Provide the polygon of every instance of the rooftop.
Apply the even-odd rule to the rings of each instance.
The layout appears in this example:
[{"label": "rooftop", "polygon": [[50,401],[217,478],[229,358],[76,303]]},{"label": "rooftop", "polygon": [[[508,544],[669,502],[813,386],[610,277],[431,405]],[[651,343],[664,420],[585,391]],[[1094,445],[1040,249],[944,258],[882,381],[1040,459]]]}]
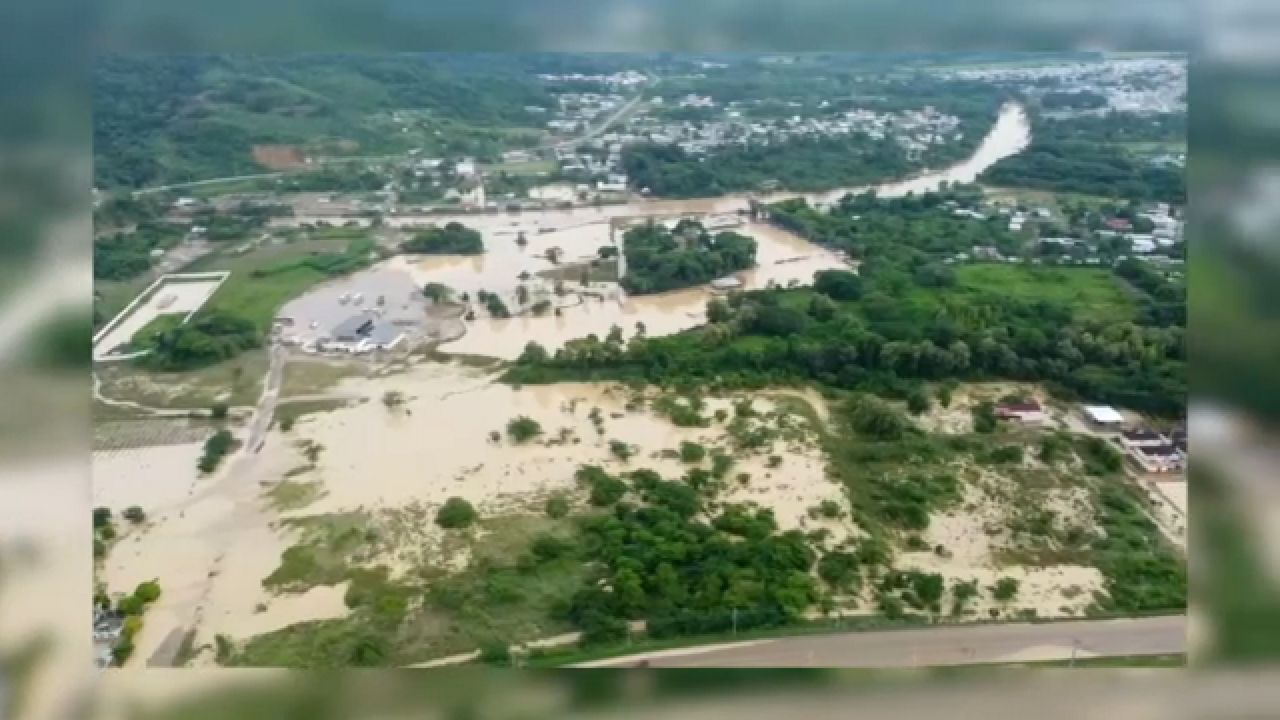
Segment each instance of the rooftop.
[{"label": "rooftop", "polygon": [[1118,424],[1124,422],[1124,418],[1120,413],[1110,406],[1085,406],[1084,410],[1091,420],[1098,423],[1105,424]]}]

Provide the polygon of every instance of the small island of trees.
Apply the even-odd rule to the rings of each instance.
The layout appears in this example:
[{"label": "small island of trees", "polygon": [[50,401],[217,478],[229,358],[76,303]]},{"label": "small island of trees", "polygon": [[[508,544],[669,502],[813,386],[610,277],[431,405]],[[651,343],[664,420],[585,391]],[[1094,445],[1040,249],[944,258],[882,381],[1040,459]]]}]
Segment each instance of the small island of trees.
[{"label": "small island of trees", "polygon": [[401,250],[408,253],[431,254],[449,254],[476,255],[484,252],[484,246],[481,234],[477,231],[457,222],[450,222],[442,227],[432,226],[415,234],[411,239],[401,244]]},{"label": "small island of trees", "polygon": [[624,252],[627,264],[627,275],[620,281],[627,291],[636,294],[655,293],[707,283],[715,278],[751,267],[755,264],[756,243],[752,238],[733,232],[723,232],[712,235],[698,222],[686,219],[680,221],[672,230],[652,222],[629,230],[624,234]]}]

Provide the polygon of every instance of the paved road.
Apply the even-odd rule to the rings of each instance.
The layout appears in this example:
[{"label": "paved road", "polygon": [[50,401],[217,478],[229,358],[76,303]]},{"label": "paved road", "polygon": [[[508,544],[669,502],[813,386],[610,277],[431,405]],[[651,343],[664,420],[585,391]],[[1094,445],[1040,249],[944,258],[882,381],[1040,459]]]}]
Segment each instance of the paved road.
[{"label": "paved road", "polygon": [[1023,624],[980,625],[788,637],[635,655],[583,664],[579,667],[631,666],[645,659],[651,667],[902,667],[1055,660],[1071,658],[1074,649],[1078,657],[1111,656],[1180,653],[1186,651],[1186,616],[1167,616],[1151,618]]},{"label": "paved road", "polygon": [[605,121],[577,137],[567,140],[552,143],[550,146],[555,148],[572,147],[603,133],[624,115],[631,110],[643,100],[643,93],[637,95],[608,117]]},{"label": "paved road", "polygon": [[257,453],[271,424],[279,397],[283,375],[283,370],[288,358],[287,350],[281,346],[272,344],[270,352],[270,363],[264,384],[264,391],[249,427],[244,448],[249,453]]}]

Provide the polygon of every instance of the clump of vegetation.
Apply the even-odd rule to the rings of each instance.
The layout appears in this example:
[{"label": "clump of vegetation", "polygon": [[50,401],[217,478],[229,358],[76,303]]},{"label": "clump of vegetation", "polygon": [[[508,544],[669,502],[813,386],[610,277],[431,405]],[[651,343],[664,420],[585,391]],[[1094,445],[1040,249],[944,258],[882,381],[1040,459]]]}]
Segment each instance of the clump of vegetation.
[{"label": "clump of vegetation", "polygon": [[517,444],[526,442],[542,434],[543,430],[540,424],[531,418],[521,415],[509,421],[506,428],[508,437]]},{"label": "clump of vegetation", "polygon": [[124,518],[135,525],[144,523],[146,520],[146,515],[144,511],[141,507],[135,505],[125,509],[122,514]]},{"label": "clump of vegetation", "polygon": [[206,474],[214,472],[220,464],[225,456],[234,449],[235,441],[231,433],[227,429],[222,429],[213,434],[205,443],[202,455],[198,462],[198,468],[201,472]]},{"label": "clump of vegetation", "polygon": [[1061,433],[1051,433],[1045,435],[1041,438],[1038,456],[1041,461],[1049,466],[1068,458],[1072,452],[1071,438]]},{"label": "clump of vegetation", "polygon": [[990,401],[982,401],[974,406],[971,410],[974,431],[981,433],[990,433],[994,432],[998,425],[998,419],[995,413],[995,405]]},{"label": "clump of vegetation", "polygon": [[[937,614],[941,612],[941,601],[945,588],[944,578],[940,574],[911,571],[890,571],[883,576],[877,588],[883,611],[887,617],[893,612],[905,611],[905,606],[918,611],[925,611]],[[897,599],[904,607],[894,607],[892,602],[885,602],[889,598]]]},{"label": "clump of vegetation", "polygon": [[212,405],[210,411],[210,418],[216,420],[224,420],[227,418],[229,410],[228,405],[224,402],[219,402]]},{"label": "clump of vegetation", "polygon": [[718,277],[751,267],[755,264],[756,244],[755,239],[733,232],[722,232],[712,235],[697,221],[682,218],[672,230],[652,221],[625,231],[623,248],[627,263],[627,274],[621,281],[625,289],[632,294],[654,293],[706,283]]},{"label": "clump of vegetation", "polygon": [[1123,470],[1124,460],[1123,455],[1108,443],[1105,439],[1093,436],[1083,435],[1076,437],[1075,448],[1087,474],[1097,476],[1105,476],[1117,473]]},{"label": "clump of vegetation", "polygon": [[591,505],[598,507],[606,507],[617,503],[626,493],[628,488],[625,482],[609,474],[598,466],[588,465],[579,468],[575,475],[576,481],[590,491],[588,499]]},{"label": "clump of vegetation", "polygon": [[389,410],[394,410],[402,406],[405,402],[405,396],[401,391],[395,390],[388,390],[383,394],[382,401],[385,407]]},{"label": "clump of vegetation", "polygon": [[[586,520],[582,527],[585,559],[594,569],[570,602],[567,616],[584,634],[585,643],[624,639],[628,620],[643,619],[651,636],[660,637],[727,631],[736,623],[739,630],[784,624],[800,617],[820,596],[810,572],[817,558],[800,532],[777,533],[770,515],[753,514],[739,506],[724,509],[708,522],[703,519],[701,498],[688,484],[668,481],[647,470],[630,473],[624,489],[644,498],[643,507],[620,502],[613,512]],[[728,543],[720,532],[741,533],[739,541]],[[667,551],[675,543],[683,549],[678,555]]]},{"label": "clump of vegetation", "polygon": [[710,473],[715,479],[719,480],[724,478],[732,467],[734,463],[733,457],[718,449],[711,452],[712,466]]},{"label": "clump of vegetation", "polygon": [[485,296],[484,300],[486,308],[491,317],[499,319],[508,318],[512,315],[501,298],[496,294],[490,293]]},{"label": "clump of vegetation", "polygon": [[597,433],[602,435],[604,432],[604,421],[603,414],[599,407],[593,407],[588,415],[589,420],[591,421],[597,432]]},{"label": "clump of vegetation", "polygon": [[1104,611],[1128,613],[1181,609],[1186,606],[1187,575],[1185,565],[1170,547],[1159,529],[1143,509],[1136,492],[1128,485],[1109,482],[1101,487],[1095,500],[1097,522],[1102,531],[1094,540],[1092,547],[1096,554],[1096,565],[1105,578],[1106,598],[1099,603]]},{"label": "clump of vegetation", "polygon": [[544,510],[547,516],[553,519],[560,519],[565,517],[569,514],[571,507],[570,501],[567,495],[562,492],[555,492],[548,497],[544,506]]},{"label": "clump of vegetation", "polygon": [[428,299],[437,304],[449,301],[453,295],[453,291],[449,286],[442,283],[434,282],[429,282],[424,285],[423,290],[423,296]]},{"label": "clump of vegetation", "polygon": [[437,512],[435,520],[436,524],[445,529],[459,529],[471,526],[478,518],[477,512],[469,502],[462,498],[454,496],[447,499]]},{"label": "clump of vegetation", "polygon": [[861,578],[859,564],[854,554],[845,552],[830,552],[824,554],[819,560],[817,567],[818,576],[833,589],[840,592],[855,593],[859,591],[861,586]]},{"label": "clump of vegetation", "polygon": [[223,310],[210,308],[202,310],[188,322],[155,334],[150,339],[150,353],[140,359],[140,363],[153,370],[166,371],[184,371],[205,367],[233,357],[247,350],[260,347],[262,343],[262,334],[252,320]]},{"label": "clump of vegetation", "polygon": [[609,446],[611,454],[620,461],[625,462],[629,460],[634,454],[634,448],[629,444],[620,440],[614,439],[609,442]]},{"label": "clump of vegetation", "polygon": [[484,253],[483,239],[479,232],[455,221],[448,223],[442,227],[433,226],[418,232],[410,239],[401,244],[401,250],[408,253],[429,254],[453,254],[472,255]]},{"label": "clump of vegetation", "polygon": [[917,387],[910,392],[907,397],[907,409],[910,414],[914,416],[920,416],[929,410],[930,402],[927,394],[923,388]]},{"label": "clump of vegetation", "polygon": [[967,608],[968,603],[978,596],[979,592],[976,580],[962,581],[957,580],[953,585],[952,590],[952,595],[953,603],[951,611],[952,615],[959,616],[964,614]]},{"label": "clump of vegetation", "polygon": [[991,595],[997,602],[1006,603],[1014,599],[1018,594],[1020,583],[1016,578],[1008,577],[1002,577],[995,582],[990,588]]},{"label": "clump of vegetation", "polygon": [[850,401],[846,413],[852,430],[858,434],[873,439],[887,441],[899,439],[914,429],[911,423],[890,405],[874,397],[867,395],[860,395]]},{"label": "clump of vegetation", "polygon": [[112,651],[113,661],[118,665],[123,665],[131,656],[135,648],[134,638],[144,625],[142,617],[148,607],[160,597],[161,589],[158,583],[153,580],[140,583],[132,594],[121,597],[117,604],[117,610],[124,618],[120,637]]},{"label": "clump of vegetation", "polygon": [[705,447],[697,443],[688,441],[682,441],[679,450],[679,456],[682,462],[690,464],[696,464],[701,462],[706,456],[707,452]]},{"label": "clump of vegetation", "polygon": [[1023,458],[1023,449],[1021,445],[1012,445],[999,446],[990,450],[986,455],[985,459],[988,464],[1007,464],[1020,463]]},{"label": "clump of vegetation", "polygon": [[665,416],[675,425],[679,427],[706,427],[710,425],[710,421],[701,414],[705,406],[701,398],[694,395],[684,396],[664,395],[655,399],[652,406],[654,410]]}]

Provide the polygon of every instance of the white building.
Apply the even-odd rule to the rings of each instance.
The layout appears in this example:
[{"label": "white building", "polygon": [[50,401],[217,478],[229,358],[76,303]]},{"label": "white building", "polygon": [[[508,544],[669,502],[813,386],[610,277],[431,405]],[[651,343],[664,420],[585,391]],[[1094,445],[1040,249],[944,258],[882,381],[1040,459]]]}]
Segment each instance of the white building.
[{"label": "white building", "polygon": [[1123,416],[1113,408],[1109,406],[1084,406],[1083,410],[1088,420],[1097,426],[1113,428],[1117,428],[1123,425],[1125,421]]}]

